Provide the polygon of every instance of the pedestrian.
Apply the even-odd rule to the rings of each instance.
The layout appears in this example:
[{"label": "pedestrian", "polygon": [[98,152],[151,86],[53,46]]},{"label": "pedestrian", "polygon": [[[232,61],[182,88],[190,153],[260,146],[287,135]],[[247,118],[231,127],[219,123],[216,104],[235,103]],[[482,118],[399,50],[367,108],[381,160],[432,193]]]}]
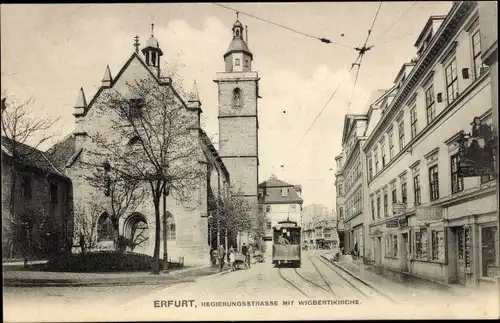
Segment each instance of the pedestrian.
[{"label": "pedestrian", "polygon": [[224,264],[225,252],[225,250],[222,243],[218,249],[218,255],[220,267],[220,271],[222,272]]},{"label": "pedestrian", "polygon": [[358,246],[357,242],[355,242],[354,249],[354,253],[355,257],[358,257]]},{"label": "pedestrian", "polygon": [[252,245],[250,244],[249,243],[248,250],[248,266],[250,269],[253,254],[253,250],[254,250]]},{"label": "pedestrian", "polygon": [[211,248],[210,253],[210,257],[212,266],[215,267],[216,265],[217,258],[216,255],[216,250],[213,248]]},{"label": "pedestrian", "polygon": [[229,255],[229,264],[231,271],[234,271],[235,269],[235,255],[234,250],[231,250],[230,248]]},{"label": "pedestrian", "polygon": [[245,243],[243,243],[242,248],[242,253],[245,259],[245,266],[248,267],[249,267],[249,257],[248,248]]}]

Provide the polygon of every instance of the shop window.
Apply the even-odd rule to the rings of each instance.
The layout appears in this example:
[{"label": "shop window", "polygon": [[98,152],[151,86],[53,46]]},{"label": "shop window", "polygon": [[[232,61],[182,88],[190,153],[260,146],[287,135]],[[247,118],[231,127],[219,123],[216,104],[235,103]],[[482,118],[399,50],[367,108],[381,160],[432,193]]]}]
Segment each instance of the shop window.
[{"label": "shop window", "polygon": [[384,241],[385,239],[385,257],[387,258],[391,256],[391,235],[386,235]]},{"label": "shop window", "polygon": [[397,251],[398,253],[398,237],[397,235],[393,235],[392,238],[392,257],[397,258],[398,256]]},{"label": "shop window", "polygon": [[432,230],[431,233],[431,244],[432,256],[432,260],[440,261],[444,261],[445,259],[445,235],[443,230]]},{"label": "shop window", "polygon": [[498,247],[498,232],[496,226],[490,226],[481,228],[481,276],[483,277],[494,278],[498,277],[498,264],[496,256],[496,250]]},{"label": "shop window", "polygon": [[420,228],[420,231],[415,232],[415,249],[414,247],[415,253],[415,259],[423,260],[427,260],[427,251],[428,247],[427,243],[428,239],[428,233],[426,228]]}]

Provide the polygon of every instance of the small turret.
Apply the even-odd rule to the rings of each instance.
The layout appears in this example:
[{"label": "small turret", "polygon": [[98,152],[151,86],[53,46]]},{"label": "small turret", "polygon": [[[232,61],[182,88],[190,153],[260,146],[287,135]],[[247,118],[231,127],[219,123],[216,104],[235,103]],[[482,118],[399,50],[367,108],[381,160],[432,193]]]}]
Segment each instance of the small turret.
[{"label": "small turret", "polygon": [[74,115],[76,116],[83,115],[85,112],[87,108],[87,104],[85,96],[83,89],[83,87],[80,88],[82,89],[80,89],[77,101],[74,107]]},{"label": "small turret", "polygon": [[154,36],[154,24],[152,24],[151,36],[146,43],[146,47],[142,49],[142,52],[145,56],[146,65],[152,70],[154,74],[158,77],[160,76],[160,57],[164,55],[160,48],[158,40]]},{"label": "small turret", "polygon": [[107,87],[111,87],[112,82],[112,78],[110,70],[109,65],[107,65],[102,81],[102,86]]}]

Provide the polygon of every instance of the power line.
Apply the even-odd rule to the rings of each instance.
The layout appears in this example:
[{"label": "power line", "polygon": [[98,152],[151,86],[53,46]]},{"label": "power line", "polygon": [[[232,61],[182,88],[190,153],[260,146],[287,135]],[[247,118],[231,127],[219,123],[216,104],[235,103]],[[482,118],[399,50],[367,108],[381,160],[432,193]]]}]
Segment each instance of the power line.
[{"label": "power line", "polygon": [[[338,91],[343,82],[340,82],[339,84],[330,97],[324,106],[320,111],[302,137],[292,152],[292,154],[294,153],[301,143],[306,136],[312,128],[327,106]],[[357,62],[362,55],[363,54],[359,54],[357,60],[356,58],[356,62],[352,64],[350,69],[349,70],[350,73],[354,67],[355,65],[356,67]]]},{"label": "power line", "polygon": [[382,1],[381,1],[376,12],[376,14],[374,18],[371,26],[369,30],[368,29],[368,34],[364,44],[363,47],[366,47],[367,44],[374,26],[377,19],[382,5]]},{"label": "power line", "polygon": [[253,15],[248,13],[243,12],[239,10],[215,3],[211,3],[214,5],[230,10],[237,12],[258,20],[277,26],[283,28],[301,35],[319,40],[324,43],[331,44],[347,48],[352,48],[352,46],[349,46],[338,43],[330,40],[331,39],[317,37],[313,35],[296,30],[278,23],[273,22]]},{"label": "power line", "polygon": [[347,113],[348,115],[350,111],[350,107],[352,103],[355,89],[360,71],[362,59],[363,59],[363,54],[360,54],[359,58],[361,59],[357,65],[357,70],[353,87],[350,98],[348,104],[347,109]]},{"label": "power line", "polygon": [[416,2],[414,2],[397,20],[386,30],[375,39],[375,41],[379,40],[381,38],[395,26],[403,17],[407,15],[410,10],[418,3]]}]

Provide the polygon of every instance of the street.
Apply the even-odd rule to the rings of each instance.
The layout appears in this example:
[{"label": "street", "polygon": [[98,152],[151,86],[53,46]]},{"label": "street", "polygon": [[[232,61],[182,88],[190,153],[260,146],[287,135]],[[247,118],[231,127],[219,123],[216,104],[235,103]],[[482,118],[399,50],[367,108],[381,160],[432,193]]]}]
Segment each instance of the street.
[{"label": "street", "polygon": [[[92,321],[108,319],[145,320],[167,320],[180,319],[184,320],[239,319],[331,319],[375,317],[392,318],[411,315],[415,317],[467,317],[458,310],[467,308],[469,316],[485,310],[471,306],[464,307],[464,303],[456,299],[446,298],[444,293],[423,291],[416,295],[414,289],[397,299],[386,297],[376,290],[355,279],[321,258],[322,250],[304,251],[301,268],[274,268],[269,261],[252,265],[250,269],[224,273],[204,277],[196,281],[170,285],[109,287],[5,288],[4,295],[5,321],[30,320],[42,321]],[[408,302],[407,295],[412,295],[424,302],[420,304]],[[436,301],[445,298],[446,304]]]}]

